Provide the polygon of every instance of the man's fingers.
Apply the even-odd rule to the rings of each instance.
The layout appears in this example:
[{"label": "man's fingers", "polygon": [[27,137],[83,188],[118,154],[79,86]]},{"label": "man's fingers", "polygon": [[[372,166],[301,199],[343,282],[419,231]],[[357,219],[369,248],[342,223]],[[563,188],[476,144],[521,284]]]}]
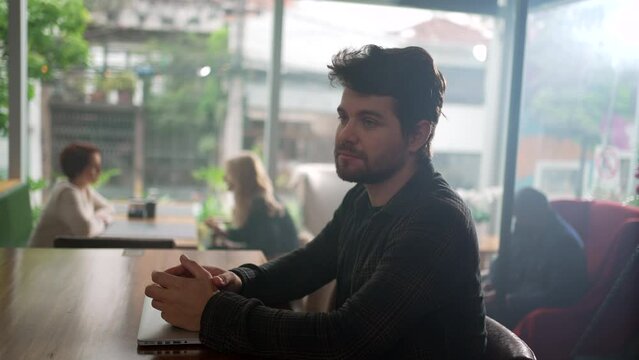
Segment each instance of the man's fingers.
[{"label": "man's fingers", "polygon": [[158,300],[163,301],[167,299],[167,290],[161,287],[156,284],[152,284],[147,286],[144,291],[145,295],[153,299],[157,299]]},{"label": "man's fingers", "polygon": [[219,289],[223,289],[227,291],[240,292],[242,284],[240,279],[232,272],[228,271],[213,277],[212,280],[213,285]]},{"label": "man's fingers", "polygon": [[169,319],[171,318],[166,311],[162,311],[161,313],[161,317],[167,322],[173,325],[176,325]]},{"label": "man's fingers", "polygon": [[219,288],[223,288],[227,285],[227,281],[220,275],[221,276],[214,276],[212,280],[214,285]]},{"label": "man's fingers", "polygon": [[207,271],[213,276],[219,275],[224,273],[227,271],[213,266],[203,266],[203,268]]},{"label": "man's fingers", "polygon": [[204,269],[201,265],[194,261],[190,259],[184,254],[180,256],[180,261],[183,267],[189,272],[196,278],[200,278],[207,279],[211,277],[210,273]]},{"label": "man's fingers", "polygon": [[165,304],[163,302],[154,299],[153,301],[152,299],[151,306],[154,308],[160,311],[163,311],[164,307]]},{"label": "man's fingers", "polygon": [[174,287],[178,284],[180,277],[175,276],[165,272],[155,271],[153,271],[151,277],[153,281],[154,282],[159,285],[165,288]]},{"label": "man's fingers", "polygon": [[213,277],[213,283],[216,287],[221,288],[228,286],[234,279],[234,274],[230,272],[227,271],[227,272],[220,274],[217,276]]},{"label": "man's fingers", "polygon": [[181,264],[176,266],[175,266],[165,270],[166,273],[177,276],[186,277],[192,277],[192,274],[187,270]]}]

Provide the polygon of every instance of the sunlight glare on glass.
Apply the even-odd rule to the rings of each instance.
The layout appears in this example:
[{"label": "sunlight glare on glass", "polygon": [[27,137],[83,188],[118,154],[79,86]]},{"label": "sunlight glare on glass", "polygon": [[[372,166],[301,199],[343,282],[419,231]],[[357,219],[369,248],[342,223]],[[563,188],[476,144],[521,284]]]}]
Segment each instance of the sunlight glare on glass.
[{"label": "sunlight glare on glass", "polygon": [[400,32],[400,36],[403,38],[407,39],[409,38],[413,38],[416,34],[415,30],[411,28],[407,29],[406,29]]},{"label": "sunlight glare on glass", "polygon": [[476,60],[480,62],[485,62],[487,58],[487,49],[486,45],[480,44],[478,44],[473,47],[473,55]]},{"label": "sunlight glare on glass", "polygon": [[204,77],[208,76],[211,72],[211,67],[209,66],[204,66],[199,69],[198,74],[200,77]]},{"label": "sunlight glare on glass", "polygon": [[636,22],[636,15],[639,10],[639,3],[635,1],[628,1],[619,2],[618,6],[604,19],[603,26],[603,37],[608,48],[617,61],[632,61],[639,60],[639,38],[636,34],[639,29]]}]

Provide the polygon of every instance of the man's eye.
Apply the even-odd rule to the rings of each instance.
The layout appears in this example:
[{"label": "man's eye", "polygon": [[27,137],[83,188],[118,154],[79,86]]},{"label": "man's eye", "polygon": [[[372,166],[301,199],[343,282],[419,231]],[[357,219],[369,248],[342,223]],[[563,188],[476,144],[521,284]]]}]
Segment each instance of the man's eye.
[{"label": "man's eye", "polygon": [[345,124],[347,121],[347,119],[343,116],[338,116],[338,119],[341,124]]},{"label": "man's eye", "polygon": [[362,119],[362,122],[365,127],[369,128],[373,127],[377,125],[377,122],[374,120],[369,118],[366,118]]}]

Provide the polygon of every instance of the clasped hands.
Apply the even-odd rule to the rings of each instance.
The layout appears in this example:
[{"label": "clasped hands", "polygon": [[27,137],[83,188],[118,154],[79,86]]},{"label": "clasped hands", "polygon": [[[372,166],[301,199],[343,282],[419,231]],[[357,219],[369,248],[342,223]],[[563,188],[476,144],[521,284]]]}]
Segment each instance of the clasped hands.
[{"label": "clasped hands", "polygon": [[95,212],[95,214],[96,218],[100,220],[104,223],[105,226],[107,226],[113,222],[113,218],[111,214],[112,210],[108,208],[103,208]]},{"label": "clasped hands", "polygon": [[180,264],[165,271],[153,271],[151,276],[154,283],[145,287],[145,294],[153,299],[152,306],[160,311],[164,320],[175,326],[193,331],[199,331],[202,313],[209,299],[220,290],[236,292],[240,292],[242,285],[241,279],[235,273],[215,267],[203,266],[190,259],[185,255],[180,255]]}]

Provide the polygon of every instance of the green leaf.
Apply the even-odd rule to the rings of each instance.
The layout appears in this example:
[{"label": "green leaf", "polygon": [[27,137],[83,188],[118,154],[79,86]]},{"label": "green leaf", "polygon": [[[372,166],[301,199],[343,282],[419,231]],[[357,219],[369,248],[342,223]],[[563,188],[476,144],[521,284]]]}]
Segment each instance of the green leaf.
[{"label": "green leaf", "polygon": [[30,192],[38,191],[43,189],[47,186],[48,182],[44,179],[38,179],[36,180],[29,177],[27,180],[27,184]]},{"label": "green leaf", "polygon": [[118,176],[121,174],[121,170],[118,168],[111,168],[109,169],[103,169],[98,178],[98,179],[94,185],[95,188],[98,189],[103,186],[107,184],[109,182],[111,178]]},{"label": "green leaf", "polygon": [[209,167],[205,167],[199,168],[193,171],[192,175],[195,180],[203,181],[208,185],[209,189],[215,192],[220,192],[225,189],[224,172],[223,168],[215,166],[211,166]]},{"label": "green leaf", "polygon": [[[84,32],[89,19],[89,14],[81,0],[29,0],[27,6],[28,17],[27,24],[28,30],[27,34],[28,40],[27,71],[29,79],[48,80],[57,72],[75,66],[86,66],[88,55],[88,44],[84,38]],[[8,78],[6,74],[8,48],[1,44],[7,44],[8,24],[7,2],[3,0],[0,4],[0,136],[6,135],[8,131],[8,120],[6,115],[8,106]],[[29,98],[31,98],[33,92],[30,85]]]}]

